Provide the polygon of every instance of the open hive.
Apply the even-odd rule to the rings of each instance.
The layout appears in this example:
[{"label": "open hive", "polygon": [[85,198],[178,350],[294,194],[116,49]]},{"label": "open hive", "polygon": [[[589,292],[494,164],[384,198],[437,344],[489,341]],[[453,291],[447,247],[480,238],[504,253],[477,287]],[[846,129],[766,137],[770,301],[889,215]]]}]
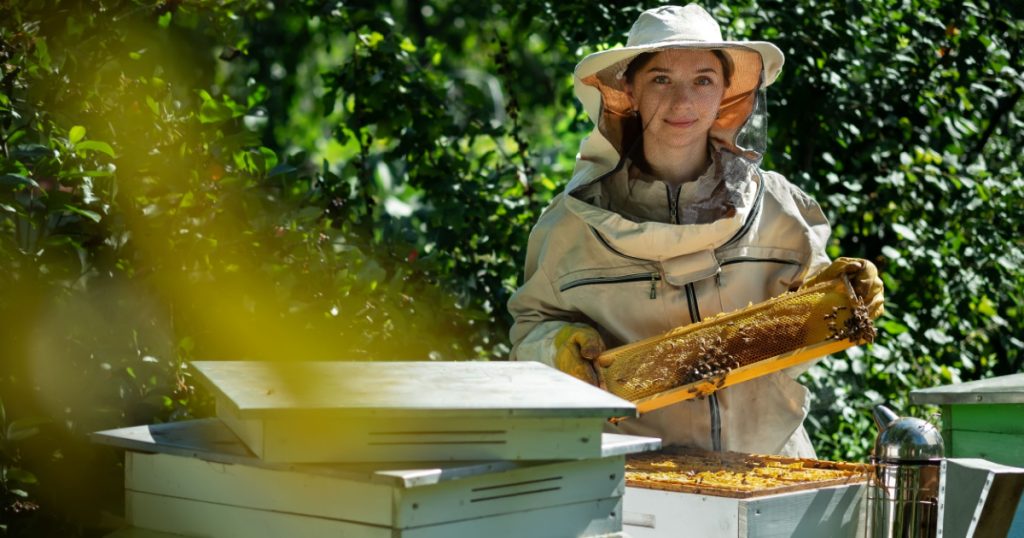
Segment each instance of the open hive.
[{"label": "open hive", "polygon": [[615,359],[609,367],[598,369],[602,386],[613,394],[637,403],[639,412],[645,412],[686,399],[703,396],[717,389],[744,381],[862,343],[871,341],[875,334],[870,317],[844,276],[732,312],[679,328],[662,335],[610,350],[602,356]]},{"label": "open hive", "polygon": [[870,474],[870,466],[865,464],[838,462],[725,452],[721,453],[701,451],[678,451],[670,449],[665,451],[634,455],[626,459],[626,486],[737,498],[743,498],[838,485],[865,482]]}]

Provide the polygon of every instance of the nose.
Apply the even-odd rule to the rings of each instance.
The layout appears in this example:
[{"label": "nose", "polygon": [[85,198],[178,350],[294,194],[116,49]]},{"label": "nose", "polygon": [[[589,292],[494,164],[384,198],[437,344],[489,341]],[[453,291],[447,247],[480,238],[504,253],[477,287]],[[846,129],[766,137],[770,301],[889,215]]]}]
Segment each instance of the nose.
[{"label": "nose", "polygon": [[685,85],[677,85],[672,90],[670,97],[670,106],[674,109],[686,108],[693,104],[694,100],[693,90]]}]

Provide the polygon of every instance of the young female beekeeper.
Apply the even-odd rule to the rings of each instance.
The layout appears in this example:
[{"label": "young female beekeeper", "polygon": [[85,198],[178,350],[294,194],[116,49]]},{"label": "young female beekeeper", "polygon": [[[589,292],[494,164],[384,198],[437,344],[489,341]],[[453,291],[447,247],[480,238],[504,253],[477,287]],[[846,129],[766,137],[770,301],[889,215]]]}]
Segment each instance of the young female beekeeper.
[{"label": "young female beekeeper", "polygon": [[[764,87],[775,81],[785,58],[771,43],[724,41],[717,23],[702,7],[658,7],[642,13],[631,29],[626,46],[590,54],[575,67],[575,91],[597,128],[582,143],[572,179],[540,217],[530,236],[523,285],[508,302],[515,322],[511,332],[513,360],[538,360],[593,383],[595,360],[605,348],[622,345],[776,296],[800,285],[846,273],[873,316],[882,312],[882,287],[874,266],[866,260],[840,258],[831,264],[824,250],[831,229],[818,204],[780,175],[758,168],[765,141]],[[667,445],[811,457],[815,454],[802,424],[808,409],[808,390],[792,378],[799,373],[788,370],[729,387],[706,401],[689,400],[619,423],[621,433],[661,437]]]}]

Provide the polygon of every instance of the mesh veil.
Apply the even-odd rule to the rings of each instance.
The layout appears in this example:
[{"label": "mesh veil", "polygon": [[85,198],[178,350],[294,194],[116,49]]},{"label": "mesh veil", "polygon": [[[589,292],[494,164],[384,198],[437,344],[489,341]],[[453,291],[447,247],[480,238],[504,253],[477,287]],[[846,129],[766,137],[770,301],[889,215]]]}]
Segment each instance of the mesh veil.
[{"label": "mesh veil", "polygon": [[[715,48],[727,54],[732,66],[731,84],[725,90],[718,113],[718,118],[709,130],[709,141],[716,150],[723,150],[743,158],[749,165],[758,166],[767,147],[767,111],[764,87],[764,73],[761,55],[755,50],[740,46]],[[619,62],[582,79],[583,83],[597,88],[601,92],[602,104],[600,118],[595,118],[600,131],[622,157],[634,146],[640,133],[648,130],[637,119],[624,89],[623,73],[633,57]],[[709,50],[698,46],[674,48]]]}]

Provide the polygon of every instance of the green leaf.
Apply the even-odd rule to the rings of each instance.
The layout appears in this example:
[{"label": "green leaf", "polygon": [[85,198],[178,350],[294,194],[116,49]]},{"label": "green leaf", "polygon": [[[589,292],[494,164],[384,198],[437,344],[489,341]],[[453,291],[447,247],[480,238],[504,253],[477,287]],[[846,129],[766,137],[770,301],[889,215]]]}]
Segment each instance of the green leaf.
[{"label": "green leaf", "polygon": [[942,331],[932,328],[925,330],[924,337],[937,344],[942,345],[949,344],[955,341],[955,339]]},{"label": "green leaf", "polygon": [[298,170],[296,167],[286,163],[282,163],[275,166],[268,172],[268,177],[275,177],[279,175],[284,175],[289,174]]},{"label": "green leaf", "polygon": [[1,176],[0,177],[0,188],[6,188],[11,189],[23,186],[30,186],[39,189],[40,187],[36,181],[18,174],[6,174]]},{"label": "green leaf", "polygon": [[111,146],[106,142],[90,140],[86,140],[75,145],[75,149],[79,151],[91,151],[100,152],[105,154],[114,159],[116,156]]},{"label": "green leaf", "polygon": [[879,326],[890,335],[898,335],[906,332],[910,329],[905,325],[894,320],[882,320],[875,323]]},{"label": "green leaf", "polygon": [[295,220],[303,224],[307,224],[315,221],[323,215],[323,210],[318,207],[304,207],[294,216]]},{"label": "green leaf", "polygon": [[76,144],[83,139],[86,133],[86,130],[83,126],[77,125],[71,128],[69,132],[69,141],[72,145]]},{"label": "green leaf", "polygon": [[983,296],[979,302],[977,308],[979,312],[989,317],[993,317],[997,315],[997,312],[994,304],[987,296]]},{"label": "green leaf", "polygon": [[25,159],[34,161],[44,157],[51,157],[54,155],[54,151],[47,146],[39,144],[23,144],[15,146],[12,156],[16,159]]},{"label": "green leaf", "polygon": [[217,102],[206,90],[200,90],[199,93],[202,100],[199,117],[201,123],[215,123],[230,119],[233,115],[232,109],[228,106]]},{"label": "green leaf", "polygon": [[79,215],[97,223],[101,220],[102,216],[98,213],[90,210],[79,208],[68,204],[64,204],[64,209],[73,213]]},{"label": "green leaf", "polygon": [[262,157],[263,163],[261,167],[261,171],[265,171],[269,169],[272,169],[278,165],[278,158],[276,154],[272,149],[265,147],[260,147],[258,151]]},{"label": "green leaf", "polygon": [[918,238],[917,234],[907,226],[899,223],[892,223],[892,229],[900,235],[912,242],[917,242]]},{"label": "green leaf", "polygon": [[887,258],[891,260],[897,260],[902,257],[901,253],[896,249],[888,245],[884,245],[881,250],[882,254]]},{"label": "green leaf", "polygon": [[36,476],[32,473],[18,467],[11,467],[7,469],[7,478],[16,482],[24,484],[35,484],[38,482]]},{"label": "green leaf", "polygon": [[361,34],[359,37],[363,40],[367,47],[372,48],[376,48],[379,43],[384,40],[384,36],[380,33],[375,31],[368,34]]},{"label": "green leaf", "polygon": [[7,441],[18,441],[29,438],[39,433],[39,426],[51,423],[51,419],[44,417],[32,417],[23,419],[16,420],[10,423],[7,428],[5,433]]},{"label": "green leaf", "polygon": [[35,54],[40,66],[44,69],[49,70],[51,66],[51,59],[45,38],[39,37],[34,40],[35,48]]}]

